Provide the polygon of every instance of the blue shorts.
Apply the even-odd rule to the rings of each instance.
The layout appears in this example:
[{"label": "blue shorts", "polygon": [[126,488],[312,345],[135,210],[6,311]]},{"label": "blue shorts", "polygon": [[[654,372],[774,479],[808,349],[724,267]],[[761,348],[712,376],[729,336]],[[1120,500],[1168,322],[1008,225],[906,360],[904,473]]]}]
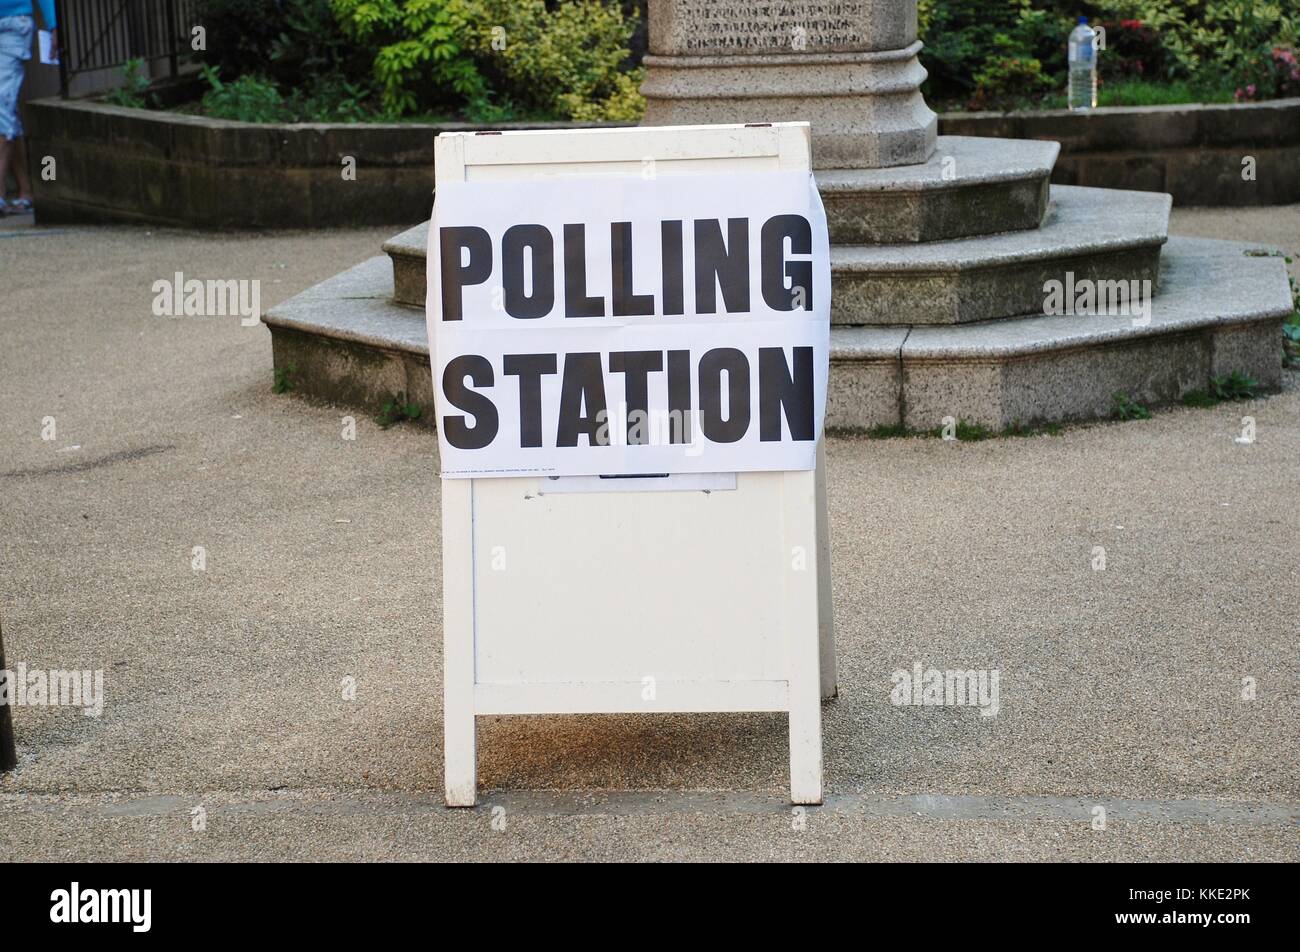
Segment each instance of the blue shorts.
[{"label": "blue shorts", "polygon": [[22,135],[23,131],[18,114],[18,97],[25,74],[26,61],[30,59],[35,22],[32,16],[0,17],[0,137],[12,140]]}]

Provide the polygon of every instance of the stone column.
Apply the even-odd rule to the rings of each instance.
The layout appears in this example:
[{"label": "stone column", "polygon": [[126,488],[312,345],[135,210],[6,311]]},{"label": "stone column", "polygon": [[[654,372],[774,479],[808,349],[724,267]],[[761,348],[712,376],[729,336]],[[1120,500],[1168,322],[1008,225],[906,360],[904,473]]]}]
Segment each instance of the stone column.
[{"label": "stone column", "polygon": [[820,169],[859,169],[924,163],[934,152],[937,120],[918,90],[927,73],[918,61],[916,0],[649,0],[649,52],[644,61],[648,71],[642,90],[647,100],[646,125],[792,121],[805,119],[812,125],[813,165]]}]

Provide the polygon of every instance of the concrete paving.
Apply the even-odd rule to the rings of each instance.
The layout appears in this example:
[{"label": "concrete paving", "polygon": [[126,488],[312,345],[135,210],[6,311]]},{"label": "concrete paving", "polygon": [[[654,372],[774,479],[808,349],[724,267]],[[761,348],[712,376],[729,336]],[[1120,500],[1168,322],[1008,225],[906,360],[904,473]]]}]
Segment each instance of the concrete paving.
[{"label": "concrete paving", "polygon": [[[9,859],[1217,859],[1300,860],[1300,659],[1295,648],[1300,627],[1300,379],[1288,373],[1284,393],[1248,403],[1161,411],[1147,421],[1066,429],[1062,435],[988,441],[830,439],[828,448],[841,696],[824,707],[827,806],[794,815],[784,800],[788,756],[782,715],[535,717],[480,720],[480,808],[453,812],[441,807],[436,438],[409,425],[381,431],[369,415],[273,394],[269,333],[230,317],[160,319],[151,313],[152,282],[174,277],[261,279],[263,309],[365,258],[399,229],[219,236],[132,228],[32,228],[29,220],[0,220],[0,611],[10,667],[104,670],[106,703],[98,719],[64,706],[16,708],[20,768],[0,781],[0,858]],[[1001,711],[892,706],[890,673],[914,665],[998,670]],[[1300,205],[1281,209],[1174,210],[1171,232],[1267,242],[1300,252]],[[1235,444],[1244,414],[1257,419],[1256,443]],[[347,413],[357,417],[356,441],[341,438]],[[194,546],[206,548],[206,572],[191,568]],[[1094,546],[1106,548],[1106,570],[1092,569]],[[1093,830],[1094,807],[1106,807],[1106,830]],[[41,440],[44,417],[55,417],[55,439]],[[1255,700],[1243,700],[1243,678],[1254,678]]]}]

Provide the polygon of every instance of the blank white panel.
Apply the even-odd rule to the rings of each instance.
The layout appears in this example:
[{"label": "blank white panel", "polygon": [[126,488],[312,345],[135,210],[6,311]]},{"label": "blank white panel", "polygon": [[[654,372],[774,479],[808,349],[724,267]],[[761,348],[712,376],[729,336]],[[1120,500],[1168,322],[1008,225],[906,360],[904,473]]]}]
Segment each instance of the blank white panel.
[{"label": "blank white panel", "polygon": [[735,492],[665,492],[541,495],[537,477],[473,481],[475,682],[513,684],[536,682],[607,681],[785,680],[789,675],[782,612],[792,560],[781,526],[785,473],[741,473]]}]

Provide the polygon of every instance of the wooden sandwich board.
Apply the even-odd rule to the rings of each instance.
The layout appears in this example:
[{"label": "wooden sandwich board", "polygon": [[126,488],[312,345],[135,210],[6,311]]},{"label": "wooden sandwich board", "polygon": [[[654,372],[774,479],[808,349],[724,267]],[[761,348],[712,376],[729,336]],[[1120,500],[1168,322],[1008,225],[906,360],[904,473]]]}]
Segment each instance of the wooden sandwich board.
[{"label": "wooden sandwich board", "polygon": [[[691,476],[609,481],[608,491],[588,491],[581,477],[557,481],[542,477],[459,478],[442,480],[443,652],[446,803],[472,807],[476,800],[476,715],[778,711],[789,714],[791,800],[799,805],[822,802],[820,698],[835,693],[824,453],[819,441],[816,470],[727,474],[724,488],[692,488]],[[565,176],[644,176],[649,168],[670,187],[673,174],[810,170],[810,135],[807,123],[441,134],[436,142],[436,182],[483,182]]]}]

